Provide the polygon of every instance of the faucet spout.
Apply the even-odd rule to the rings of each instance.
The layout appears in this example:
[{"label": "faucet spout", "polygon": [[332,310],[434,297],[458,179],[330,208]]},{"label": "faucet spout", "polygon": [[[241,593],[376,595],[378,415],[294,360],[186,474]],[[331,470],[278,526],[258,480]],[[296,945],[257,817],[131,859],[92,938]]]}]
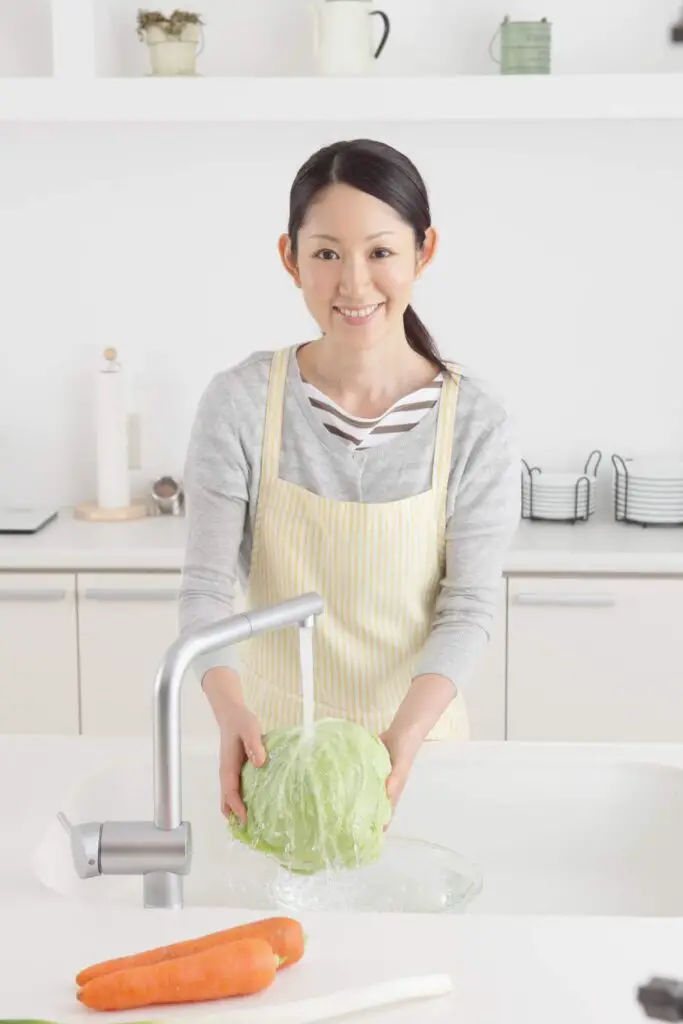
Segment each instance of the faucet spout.
[{"label": "faucet spout", "polygon": [[[322,598],[316,593],[309,593],[267,608],[252,610],[217,622],[176,640],[168,650],[158,670],[154,688],[153,715],[154,813],[154,826],[160,830],[176,830],[182,826],[182,791],[180,697],[182,681],[188,668],[198,656],[243,641],[253,635],[293,625],[310,626],[315,616],[323,611]],[[175,872],[160,871],[144,874],[145,906],[182,906],[182,876]]]}]

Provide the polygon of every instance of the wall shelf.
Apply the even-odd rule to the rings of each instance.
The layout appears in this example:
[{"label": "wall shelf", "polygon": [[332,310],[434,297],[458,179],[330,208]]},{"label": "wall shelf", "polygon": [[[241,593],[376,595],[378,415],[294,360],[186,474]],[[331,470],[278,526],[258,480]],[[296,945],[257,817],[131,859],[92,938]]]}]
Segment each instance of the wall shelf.
[{"label": "wall shelf", "polygon": [[679,74],[511,76],[486,75],[443,78],[405,78],[343,79],[319,78],[95,78],[89,79],[29,78],[0,78],[0,122],[434,122],[616,120],[627,119],[668,120],[683,119],[683,73]]}]

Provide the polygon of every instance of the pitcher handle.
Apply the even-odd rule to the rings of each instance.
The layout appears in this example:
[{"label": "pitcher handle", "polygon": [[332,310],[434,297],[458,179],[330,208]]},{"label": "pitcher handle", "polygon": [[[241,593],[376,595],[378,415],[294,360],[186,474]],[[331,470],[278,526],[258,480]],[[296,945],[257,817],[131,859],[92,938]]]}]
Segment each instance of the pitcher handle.
[{"label": "pitcher handle", "polygon": [[509,19],[507,15],[503,20],[501,24],[499,24],[489,44],[489,54],[491,58],[496,64],[500,65],[501,61],[497,58],[493,52],[493,46],[501,32],[503,27]]},{"label": "pitcher handle", "polygon": [[200,56],[204,49],[205,43],[205,35],[204,31],[203,26],[199,25],[200,38],[200,42],[196,53],[196,57]]},{"label": "pitcher handle", "polygon": [[376,15],[383,21],[383,35],[378,47],[374,54],[374,58],[377,59],[383,51],[389,36],[391,28],[390,20],[386,13],[380,10],[374,10],[370,12],[371,16]]}]

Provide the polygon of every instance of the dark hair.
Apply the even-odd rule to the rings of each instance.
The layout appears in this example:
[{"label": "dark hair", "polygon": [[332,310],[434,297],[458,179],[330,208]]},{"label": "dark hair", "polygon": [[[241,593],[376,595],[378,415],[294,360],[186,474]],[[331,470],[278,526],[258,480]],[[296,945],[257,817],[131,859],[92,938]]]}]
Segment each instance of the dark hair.
[{"label": "dark hair", "polygon": [[[423,247],[427,230],[431,224],[431,215],[426,186],[416,167],[405,155],[387,144],[367,139],[336,142],[317,151],[300,168],[290,189],[290,208],[288,232],[295,258],[297,249],[297,236],[311,205],[323,190],[334,183],[346,184],[375,197],[392,207],[414,230],[417,248]],[[406,337],[411,348],[445,372],[449,372],[438,351],[435,341],[410,304],[404,312],[404,326]]]}]

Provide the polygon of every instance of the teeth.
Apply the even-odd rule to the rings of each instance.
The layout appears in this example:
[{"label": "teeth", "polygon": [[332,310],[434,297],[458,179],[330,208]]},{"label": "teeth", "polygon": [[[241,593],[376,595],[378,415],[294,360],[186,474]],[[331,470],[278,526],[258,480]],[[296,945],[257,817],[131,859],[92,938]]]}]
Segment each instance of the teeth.
[{"label": "teeth", "polygon": [[353,318],[361,318],[369,316],[377,310],[380,304],[379,303],[372,306],[368,306],[360,309],[349,309],[341,307],[337,307],[340,313],[346,317]]}]

